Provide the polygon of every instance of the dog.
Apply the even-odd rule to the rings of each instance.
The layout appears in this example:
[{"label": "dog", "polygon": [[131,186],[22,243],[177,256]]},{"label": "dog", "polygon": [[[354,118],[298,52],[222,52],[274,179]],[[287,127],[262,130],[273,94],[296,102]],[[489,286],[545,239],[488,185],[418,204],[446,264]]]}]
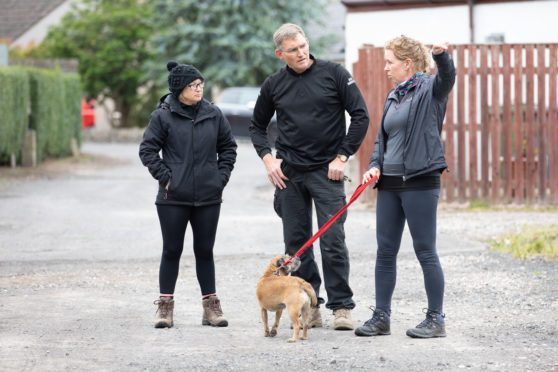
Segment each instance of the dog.
[{"label": "dog", "polygon": [[[261,309],[265,337],[273,337],[277,335],[277,330],[283,309],[287,309],[292,323],[294,332],[292,337],[288,339],[288,342],[296,342],[299,336],[301,326],[299,317],[302,318],[303,333],[300,339],[307,339],[310,308],[312,306],[317,306],[317,298],[313,287],[307,282],[299,277],[289,276],[289,273],[296,271],[300,266],[300,258],[296,256],[285,266],[282,264],[291,258],[287,255],[281,255],[273,258],[258,282],[257,287],[257,296]],[[268,324],[268,311],[276,312],[275,322],[270,331]]]}]

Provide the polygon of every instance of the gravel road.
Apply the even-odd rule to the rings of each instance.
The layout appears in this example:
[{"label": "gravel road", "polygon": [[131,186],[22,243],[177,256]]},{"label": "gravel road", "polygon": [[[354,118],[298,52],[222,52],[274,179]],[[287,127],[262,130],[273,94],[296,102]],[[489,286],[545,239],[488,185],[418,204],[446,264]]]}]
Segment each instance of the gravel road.
[{"label": "gravel road", "polygon": [[[558,212],[527,212],[519,211],[471,212],[441,208],[438,220],[438,248],[446,279],[445,305],[447,338],[421,341],[405,336],[406,329],[421,322],[426,301],[421,271],[412,249],[409,233],[405,231],[398,262],[398,280],[393,299],[392,335],[362,339],[350,331],[333,331],[333,314],[322,307],[324,328],[310,330],[308,340],[288,344],[289,322],[284,317],[276,338],[264,338],[259,308],[255,294],[256,282],[272,257],[282,252],[281,223],[272,208],[273,189],[266,182],[263,166],[248,143],[240,143],[237,165],[225,194],[215,250],[218,294],[230,326],[224,329],[201,326],[201,303],[188,230],[176,293],[174,329],[153,329],[161,239],[154,203],[156,185],[137,158],[137,145],[84,143],[83,152],[98,160],[49,171],[39,167],[36,178],[5,169],[0,171],[0,371],[55,371],[78,370],[111,371],[372,371],[558,371],[558,263],[534,259],[522,261],[488,249],[487,240],[529,224],[558,224]],[[357,203],[350,208],[346,228],[351,260],[351,283],[357,305],[352,314],[356,326],[371,317],[369,306],[374,304],[375,212]]]}]

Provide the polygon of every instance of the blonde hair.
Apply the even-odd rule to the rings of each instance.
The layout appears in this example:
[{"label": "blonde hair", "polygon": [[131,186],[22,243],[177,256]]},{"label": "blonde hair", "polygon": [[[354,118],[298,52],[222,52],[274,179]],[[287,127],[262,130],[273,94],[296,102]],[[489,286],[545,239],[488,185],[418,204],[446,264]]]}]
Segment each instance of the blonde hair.
[{"label": "blonde hair", "polygon": [[274,42],[277,49],[281,50],[282,42],[286,39],[291,39],[296,38],[298,34],[302,35],[306,39],[305,33],[301,27],[295,24],[289,23],[285,23],[277,29],[273,36]]},{"label": "blonde hair", "polygon": [[391,40],[386,43],[384,49],[392,51],[395,57],[399,60],[404,61],[408,59],[412,60],[414,72],[420,72],[427,73],[430,66],[430,53],[426,47],[420,42],[404,35],[402,35]]}]

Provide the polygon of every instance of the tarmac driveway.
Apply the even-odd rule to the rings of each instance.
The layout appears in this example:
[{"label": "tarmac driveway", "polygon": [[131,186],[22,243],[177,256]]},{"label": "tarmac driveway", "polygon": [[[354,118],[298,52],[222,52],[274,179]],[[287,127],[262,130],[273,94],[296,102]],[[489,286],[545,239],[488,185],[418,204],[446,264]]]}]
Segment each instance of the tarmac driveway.
[{"label": "tarmac driveway", "polygon": [[[406,230],[398,262],[398,281],[393,300],[392,335],[373,338],[358,338],[351,332],[332,331],[333,314],[322,307],[325,328],[309,330],[309,339],[292,344],[285,342],[291,332],[287,318],[283,318],[277,338],[264,338],[254,286],[271,258],[283,251],[281,224],[272,207],[273,191],[264,174],[263,166],[249,143],[240,143],[237,165],[225,193],[215,250],[218,293],[230,327],[220,329],[201,326],[202,308],[191,249],[191,234],[188,230],[176,295],[174,329],[153,329],[161,239],[154,203],[157,184],[139,162],[136,144],[84,144],[84,153],[106,155],[120,160],[114,167],[84,167],[50,177],[13,182],[0,190],[0,371],[37,371],[86,370],[105,371],[307,371],[349,370],[430,371],[558,371],[558,263],[534,259],[524,262],[487,249],[486,239],[527,224],[558,224],[558,213],[440,211],[438,227],[438,248],[446,279],[445,307],[448,338],[420,341],[406,337],[405,330],[421,322],[425,298],[421,270],[412,250],[410,236]],[[353,320],[358,326],[372,315],[367,306],[374,304],[375,212],[357,204],[351,207],[346,225],[347,241],[351,256],[351,281],[357,306],[353,312]],[[357,186],[353,183],[348,186],[350,193]]]}]

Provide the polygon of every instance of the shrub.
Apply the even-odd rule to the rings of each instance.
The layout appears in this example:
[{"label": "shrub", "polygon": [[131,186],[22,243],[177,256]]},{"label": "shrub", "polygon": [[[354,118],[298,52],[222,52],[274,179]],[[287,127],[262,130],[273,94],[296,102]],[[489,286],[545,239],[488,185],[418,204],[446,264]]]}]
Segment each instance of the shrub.
[{"label": "shrub", "polygon": [[28,115],[30,103],[30,89],[28,76],[25,70],[20,68],[4,67],[0,67],[0,164],[9,164],[11,153],[15,154],[18,161],[21,161],[21,151],[29,120]]},{"label": "shrub", "polygon": [[36,130],[37,138],[37,163],[48,157],[60,157],[72,154],[72,139],[76,138],[81,146],[81,101],[82,93],[80,81],[77,74],[64,74],[56,70],[48,70],[26,67],[1,67],[0,75],[0,164],[10,164],[10,154],[15,153],[19,163],[21,159],[21,154],[25,133],[28,127]]},{"label": "shrub", "polygon": [[71,140],[76,136],[77,126],[81,124],[81,117],[77,117],[76,112],[81,109],[81,94],[77,92],[75,84],[79,84],[78,76],[66,77],[58,71],[41,70],[34,68],[28,69],[30,83],[31,99],[31,127],[37,131],[37,162],[41,161],[48,157],[60,157],[72,154]]}]

